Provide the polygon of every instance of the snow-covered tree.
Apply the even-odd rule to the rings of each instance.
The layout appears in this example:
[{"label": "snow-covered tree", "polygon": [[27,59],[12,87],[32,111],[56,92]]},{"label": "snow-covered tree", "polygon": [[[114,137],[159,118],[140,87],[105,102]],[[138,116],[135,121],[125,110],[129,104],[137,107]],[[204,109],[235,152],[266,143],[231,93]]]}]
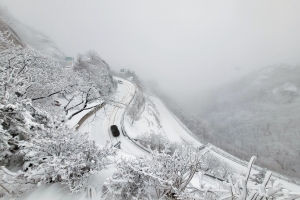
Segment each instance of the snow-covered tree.
[{"label": "snow-covered tree", "polygon": [[134,103],[140,111],[140,109],[141,109],[145,102],[145,100],[143,92],[139,89],[138,89],[135,96]]},{"label": "snow-covered tree", "polygon": [[[7,79],[4,87],[7,91],[9,84],[15,84],[21,91],[16,90],[17,87],[13,87],[14,92],[21,98],[27,98],[32,100],[34,105],[41,109],[56,115],[58,112],[61,116],[64,109],[65,115],[69,115],[68,119],[85,110],[93,108],[87,105],[97,100],[110,101],[111,95],[115,88],[110,73],[108,65],[102,62],[101,58],[94,52],[86,54],[90,57],[79,58],[81,65],[76,64],[75,71],[59,66],[59,64],[44,56],[28,48],[24,48],[20,46],[15,46],[8,41],[3,35],[2,39],[4,44],[10,47],[1,53],[0,63],[4,73],[2,73],[4,80],[11,76],[20,83],[17,83]],[[60,103],[56,100],[60,97],[65,99]],[[53,104],[58,105],[62,106],[53,106]]]},{"label": "snow-covered tree", "polygon": [[1,43],[5,44],[9,47],[0,53],[1,76],[0,91],[4,97],[4,93],[9,94],[10,99],[8,100],[10,103],[26,99],[30,99],[34,101],[34,105],[47,111],[51,111],[51,104],[53,101],[51,98],[58,94],[70,92],[73,86],[78,82],[76,77],[73,76],[63,68],[58,65],[59,64],[33,50],[12,44],[4,38],[0,37]]},{"label": "snow-covered tree", "polygon": [[[74,94],[79,86],[83,92],[85,88],[80,83],[70,87],[63,69],[61,72],[54,62],[27,48],[12,45],[4,51],[0,52],[0,161],[1,165],[9,165],[12,156],[19,156],[24,161],[23,170],[13,173],[3,166],[0,168],[0,193],[4,192],[6,194],[13,197],[20,196],[30,188],[41,183],[60,182],[68,186],[72,192],[77,192],[85,189],[89,187],[88,182],[89,176],[103,169],[110,162],[108,156],[115,156],[115,149],[107,147],[101,148],[93,141],[88,138],[88,134],[79,133],[69,129],[49,113],[45,110],[38,107],[39,104],[33,104],[31,100],[39,100],[51,98],[55,90],[60,95],[67,95]],[[0,36],[0,41],[9,42]],[[44,79],[50,80],[41,80],[44,75]],[[76,86],[76,90],[71,88]],[[68,91],[69,86],[72,90]],[[65,79],[60,81],[61,77]]]},{"label": "snow-covered tree", "polygon": [[[182,199],[186,200],[193,199],[238,199],[242,200],[251,199],[279,199],[295,199],[300,197],[300,193],[291,193],[283,188],[278,182],[270,182],[272,172],[267,172],[262,183],[258,185],[251,184],[249,180],[252,167],[255,157],[250,160],[246,174],[234,180],[229,177],[227,182],[222,182],[216,183],[216,188],[202,183],[204,172],[200,170],[203,156],[207,151],[195,151],[190,147],[186,147],[181,150],[176,151],[171,156],[166,149],[161,153],[153,151],[150,158],[145,156],[139,156],[134,159],[122,159],[117,162],[117,170],[112,177],[107,179],[103,186],[103,199]],[[191,179],[198,173],[198,183],[195,182],[191,183]]]},{"label": "snow-covered tree", "polygon": [[251,180],[259,184],[261,184],[263,181],[265,177],[267,170],[268,169],[264,169],[260,170],[257,174],[253,174],[253,178],[252,176]]},{"label": "snow-covered tree", "polygon": [[[10,157],[17,149],[19,139],[20,140],[28,140],[37,134],[40,134],[44,127],[51,126],[52,120],[47,114],[37,108],[33,107],[30,100],[27,97],[28,88],[31,86],[31,82],[28,75],[29,75],[26,71],[33,65],[43,64],[43,61],[34,58],[34,52],[27,48],[23,48],[20,46],[15,46],[12,44],[4,51],[0,52],[0,120],[1,118],[0,128],[2,135],[0,154],[0,161],[9,165]],[[8,43],[10,42],[0,37],[1,42]]]},{"label": "snow-covered tree", "polygon": [[94,141],[89,139],[87,134],[80,133],[71,131],[64,126],[59,126],[58,128],[54,128],[47,132],[46,136],[33,138],[30,142],[26,141],[20,141],[18,154],[24,158],[23,170],[16,173],[7,173],[7,169],[2,168],[1,178],[5,177],[5,181],[0,181],[1,184],[9,191],[7,195],[14,196],[21,195],[23,190],[30,185],[45,183],[59,182],[69,187],[71,192],[78,192],[86,189],[89,184],[89,177],[105,168],[111,161],[107,158],[110,156],[114,156],[116,152],[114,148],[107,148],[109,147],[100,148]]},{"label": "snow-covered tree", "polygon": [[108,96],[112,91],[113,93],[114,88],[112,76],[110,74],[110,69],[106,62],[104,62],[98,54],[94,51],[91,50],[84,54],[80,54],[78,58],[74,68],[77,73],[78,71],[78,75],[83,78],[83,80],[90,84],[90,86],[94,87],[101,96]]},{"label": "snow-covered tree", "polygon": [[[187,191],[178,194],[177,198],[182,199],[235,199],[243,200],[250,199],[295,199],[300,197],[300,193],[291,193],[283,188],[278,182],[270,182],[272,172],[268,171],[266,174],[262,183],[258,185],[253,185],[249,180],[251,173],[252,165],[256,158],[253,156],[250,160],[248,165],[246,174],[245,174],[236,180],[232,180],[229,176],[229,182],[222,182],[222,185],[218,184],[218,187],[205,187],[204,188],[200,178],[199,181],[198,186],[191,184]],[[198,176],[201,177],[201,174]]]},{"label": "snow-covered tree", "polygon": [[90,103],[97,101],[103,101],[108,103],[113,102],[112,94],[115,90],[115,85],[112,77],[110,74],[109,66],[103,61],[97,53],[93,51],[90,51],[85,54],[78,54],[77,61],[74,67],[74,71],[71,71],[72,75],[76,77],[71,80],[75,84],[71,84],[71,92],[62,92],[60,93],[66,102],[66,103],[62,106],[69,120],[74,116],[79,113],[85,110],[89,110],[97,106],[89,106]]},{"label": "snow-covered tree", "polygon": [[131,124],[135,123],[133,122],[137,120],[138,120],[139,116],[140,112],[141,114],[142,107],[145,103],[145,100],[143,92],[141,90],[137,88],[137,91],[132,102],[129,107],[127,111],[127,114],[131,120]]},{"label": "snow-covered tree", "polygon": [[98,64],[101,62],[102,62],[102,60],[98,53],[93,50],[89,50],[86,54],[87,58],[88,58],[88,62],[91,64],[97,65]]},{"label": "snow-covered tree", "polygon": [[165,137],[165,135],[153,133],[144,133],[146,134],[141,134],[136,138],[137,142],[138,142],[145,147],[150,147],[151,150],[158,150],[156,151],[161,152],[164,148],[164,144],[170,141]]},{"label": "snow-covered tree", "polygon": [[156,150],[159,152],[160,152],[164,149],[164,145],[165,143],[169,143],[169,148],[170,152],[168,153],[172,154],[177,150],[182,148],[183,147],[182,144],[181,144],[177,142],[170,142],[168,138],[163,134],[159,134],[151,132],[151,133],[140,134],[136,139],[136,140],[138,143],[146,148],[150,148],[152,151]]},{"label": "snow-covered tree", "polygon": [[215,176],[219,178],[226,179],[230,176],[233,175],[233,170],[231,166],[222,160],[210,153],[207,153],[204,157],[201,165],[200,168],[204,173],[204,174],[207,173],[211,175]]},{"label": "snow-covered tree", "polygon": [[185,191],[187,187],[200,165],[202,156],[207,152],[205,151],[201,152],[195,151],[189,146],[175,152],[170,156],[168,144],[165,149],[161,154],[157,151],[153,151],[150,158],[144,156],[140,156],[135,159],[121,159],[117,164],[117,172],[114,173],[112,177],[105,182],[103,188],[103,197],[107,199],[111,198],[144,199],[162,199],[167,197],[172,198]]},{"label": "snow-covered tree", "polygon": [[127,111],[127,115],[129,116],[131,120],[131,124],[133,124],[136,119],[137,121],[137,116],[139,112],[139,110],[135,104],[134,104],[130,106]]},{"label": "snow-covered tree", "polygon": [[4,120],[1,119],[0,122],[0,163],[7,165],[9,161],[9,157],[13,154],[12,153],[10,150],[11,145],[9,143],[10,140],[12,140],[12,136],[9,134],[7,130],[4,130],[2,124]]},{"label": "snow-covered tree", "polygon": [[[6,31],[2,32],[4,31],[0,31],[0,50],[1,52],[6,50],[15,45],[12,40],[9,40],[9,38],[10,34]],[[2,12],[2,8],[0,6],[0,12]],[[0,18],[0,22],[1,24],[1,20]]]}]

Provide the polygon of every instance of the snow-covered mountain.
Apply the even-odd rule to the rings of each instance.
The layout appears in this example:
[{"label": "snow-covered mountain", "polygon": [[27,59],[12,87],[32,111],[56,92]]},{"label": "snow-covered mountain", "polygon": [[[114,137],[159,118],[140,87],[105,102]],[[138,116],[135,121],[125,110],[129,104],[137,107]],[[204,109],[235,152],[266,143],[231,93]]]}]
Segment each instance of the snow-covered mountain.
[{"label": "snow-covered mountain", "polygon": [[262,70],[256,71],[239,81],[215,90],[208,98],[210,103],[205,105],[206,109],[199,111],[199,116],[204,119],[208,120],[213,133],[205,136],[210,142],[243,159],[248,159],[251,155],[255,155],[259,158],[257,162],[261,165],[282,173],[293,176],[300,176],[300,163],[299,159],[300,153],[300,126],[299,122],[300,118],[300,81],[299,76],[300,70],[300,66],[291,67],[287,65],[282,64],[267,67]]},{"label": "snow-covered mountain", "polygon": [[[0,198],[37,199],[43,195],[43,199],[193,199],[217,199],[234,198],[243,199],[257,197],[299,197],[299,186],[292,180],[277,175],[271,178],[271,172],[265,172],[257,167],[250,169],[256,157],[251,158],[249,166],[242,165],[225,152],[218,151],[210,145],[204,145],[173,114],[159,98],[145,93],[143,88],[139,85],[134,72],[128,72],[128,80],[111,76],[110,68],[96,52],[90,51],[83,55],[79,55],[74,68],[59,68],[49,59],[37,56],[31,49],[35,49],[57,61],[65,57],[47,36],[30,29],[2,13],[0,24],[0,44],[1,52],[0,77],[2,88],[0,95],[0,165],[7,165],[0,167]],[[266,87],[267,94],[282,96],[298,96],[298,84],[294,80],[270,87]],[[249,77],[250,82],[243,82],[239,86],[249,88],[249,93],[256,94],[256,86],[272,79],[272,73],[277,70],[268,69],[254,79]],[[298,163],[284,162],[287,154],[287,150],[276,152],[279,156],[274,160],[283,167],[289,167],[297,173],[294,167]],[[230,101],[233,95],[237,101],[246,94],[244,89],[240,95],[238,87],[233,91],[225,89],[222,101]],[[120,133],[116,136],[112,131],[112,125],[119,127]],[[17,45],[26,46],[31,48],[18,48],[9,43],[7,38]],[[203,128],[200,134],[208,133],[204,123],[199,126]],[[273,136],[278,136],[269,126],[266,130]],[[188,122],[193,125],[198,121],[194,118]],[[261,95],[253,95],[258,99],[265,95],[264,91]],[[41,59],[32,65],[32,59]],[[287,133],[290,127],[284,128]],[[253,179],[254,175],[261,179]],[[257,156],[263,155],[259,151]],[[295,101],[287,101],[291,104]],[[44,64],[41,60],[46,60]]]},{"label": "snow-covered mountain", "polygon": [[65,59],[65,55],[59,50],[55,44],[49,37],[44,34],[29,27],[21,23],[7,12],[5,9],[0,8],[0,29],[2,32],[6,32],[10,35],[9,39],[13,41],[15,44],[29,47],[38,51],[45,55],[46,55],[58,61],[64,60]]},{"label": "snow-covered mountain", "polygon": [[[19,37],[12,28],[8,25],[0,18],[0,31],[7,36],[7,37],[11,42],[12,40],[14,44],[17,45],[25,46],[24,44]],[[0,46],[0,50],[2,51],[6,49],[6,47],[1,42]]]}]

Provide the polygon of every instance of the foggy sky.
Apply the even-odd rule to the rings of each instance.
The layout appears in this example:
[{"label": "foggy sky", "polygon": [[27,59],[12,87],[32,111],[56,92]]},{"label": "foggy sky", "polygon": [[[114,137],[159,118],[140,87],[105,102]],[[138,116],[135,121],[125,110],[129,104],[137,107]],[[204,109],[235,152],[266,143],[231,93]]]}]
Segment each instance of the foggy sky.
[{"label": "foggy sky", "polygon": [[145,80],[156,80],[161,87],[178,100],[183,100],[188,95],[217,86],[238,78],[255,69],[273,64],[286,63],[294,65],[299,63],[300,47],[300,1],[282,0],[254,0],[248,1],[202,0],[189,1],[165,0],[29,0],[0,0],[0,4],[6,6],[11,13],[21,22],[49,36],[66,55],[75,57],[79,53],[92,49],[98,52],[103,59],[115,70],[126,68],[132,69]]}]

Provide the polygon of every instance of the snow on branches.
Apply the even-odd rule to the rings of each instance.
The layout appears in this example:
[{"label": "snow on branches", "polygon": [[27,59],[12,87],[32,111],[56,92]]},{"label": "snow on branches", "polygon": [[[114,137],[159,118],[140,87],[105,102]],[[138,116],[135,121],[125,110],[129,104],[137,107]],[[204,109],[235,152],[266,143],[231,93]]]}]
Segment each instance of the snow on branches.
[{"label": "snow on branches", "polygon": [[66,102],[63,106],[66,115],[68,115],[68,121],[74,116],[82,111],[91,109],[98,106],[88,106],[88,104],[98,100],[106,102],[110,102],[112,98],[111,94],[115,91],[115,87],[112,76],[110,74],[110,69],[108,65],[103,61],[97,53],[93,51],[90,51],[83,55],[81,54],[78,55],[77,60],[75,64],[73,74],[78,80],[74,81],[75,85],[73,86],[74,92],[70,93],[62,93],[63,98]]},{"label": "snow on branches", "polygon": [[88,53],[78,55],[77,60],[74,67],[75,71],[79,73],[77,74],[84,79],[83,80],[90,84],[94,87],[97,88],[97,92],[102,96],[104,97],[109,95],[114,89],[113,80],[111,75],[110,74],[110,68],[106,63],[95,51],[91,50],[87,52]]},{"label": "snow on branches", "polygon": [[2,32],[4,31],[0,31],[0,51],[6,50],[7,49],[13,46],[14,46],[14,44],[12,40],[9,40],[10,33],[8,31]]},{"label": "snow on branches", "polygon": [[166,148],[160,153],[156,151],[152,151],[151,158],[143,157],[138,157],[135,159],[122,159],[117,164],[117,171],[104,183],[103,190],[103,197],[107,199],[112,198],[144,199],[162,199],[166,197],[172,198],[184,191],[193,177],[200,165],[202,156],[206,153],[206,151],[200,152],[192,150],[192,146],[185,147],[181,150],[176,150],[173,155],[168,154],[169,150],[168,144],[166,144]]},{"label": "snow on branches", "polygon": [[[292,193],[286,190],[275,181],[270,181],[272,173],[267,172],[263,182],[257,186],[249,180],[255,156],[250,160],[246,174],[234,181],[229,177],[227,182],[223,181],[212,182],[208,184],[202,180],[206,173],[200,169],[203,162],[203,156],[207,153],[207,149],[203,151],[195,150],[189,146],[176,151],[171,156],[168,152],[169,146],[161,153],[153,150],[150,158],[143,156],[136,157],[135,159],[122,159],[117,162],[117,170],[112,177],[107,179],[103,186],[103,199],[182,199],[186,200],[193,199],[237,199],[241,200],[252,199],[294,199],[300,197],[300,193]],[[198,185],[194,180],[191,184],[191,180],[196,177],[198,180]],[[195,176],[197,173],[198,177]]]},{"label": "snow on branches", "polygon": [[[60,117],[67,114],[69,119],[84,110],[91,109],[88,104],[98,100],[105,101],[109,101],[115,88],[109,67],[100,57],[97,53],[92,51],[88,52],[82,61],[77,62],[74,69],[66,68],[59,65],[59,63],[48,58],[29,48],[24,48],[21,46],[16,46],[6,38],[4,34],[0,32],[0,41],[1,45],[7,47],[4,51],[0,52],[0,77],[1,81],[0,86],[0,92],[11,98],[9,102],[17,101],[17,98],[22,99],[28,98],[32,100],[34,105],[41,109],[56,115],[59,113]],[[56,101],[60,98],[60,102]]]},{"label": "snow on branches", "polygon": [[71,131],[63,125],[49,131],[45,137],[35,137],[31,142],[23,141],[19,141],[19,150],[18,154],[24,158],[23,170],[16,173],[10,173],[6,168],[2,167],[2,173],[0,172],[1,181],[0,182],[8,191],[8,196],[19,196],[23,194],[22,191],[26,191],[28,186],[39,185],[42,183],[60,182],[69,187],[71,192],[78,192],[86,189],[89,185],[89,177],[105,168],[107,164],[111,163],[109,156],[113,156],[117,153],[115,149],[106,147],[100,148],[94,141],[89,139],[87,134],[80,133]]},{"label": "snow on branches", "polygon": [[13,155],[18,148],[18,140],[29,140],[37,134],[39,134],[44,130],[44,126],[51,126],[52,120],[46,113],[32,106],[31,101],[27,96],[28,89],[34,84],[30,80],[30,76],[35,75],[29,71],[36,66],[44,65],[46,60],[38,58],[34,51],[20,46],[15,46],[4,38],[3,34],[0,34],[0,42],[6,44],[9,48],[1,52],[0,53],[0,117],[1,121],[0,126],[1,137],[0,146],[0,163],[5,164],[9,164],[11,155]]},{"label": "snow on branches", "polygon": [[0,102],[0,131],[1,135],[0,146],[0,163],[7,165],[10,163],[11,156],[18,150],[18,142],[21,140],[29,140],[38,134],[42,134],[44,130],[44,124],[38,123],[36,119],[32,116],[34,111],[29,111],[31,106],[29,101],[24,100],[19,102],[12,104]]},{"label": "snow on branches", "polygon": [[170,142],[168,138],[167,138],[165,134],[150,132],[152,133],[146,133],[138,135],[135,139],[136,142],[145,147],[145,148],[153,151],[156,150],[159,152],[161,152],[164,148],[164,144],[167,143],[169,144],[169,150],[170,150],[169,154],[173,154],[176,150],[181,149],[184,144],[182,144],[178,142]]},{"label": "snow on branches", "polygon": [[[12,197],[16,197],[23,194],[31,188],[42,183],[59,182],[68,186],[72,192],[76,192],[86,189],[89,185],[89,176],[100,171],[110,162],[108,156],[114,156],[116,152],[113,148],[109,147],[100,148],[95,142],[89,139],[88,134],[79,133],[69,129],[44,109],[43,104],[47,106],[48,101],[42,102],[42,100],[49,99],[56,95],[69,96],[78,94],[87,99],[100,98],[98,90],[78,76],[74,79],[71,78],[72,74],[61,68],[52,60],[42,56],[33,50],[19,46],[15,46],[5,39],[3,34],[0,34],[0,42],[7,44],[8,48],[0,53],[0,164],[9,166],[12,156],[17,156],[23,159],[23,170],[15,173],[10,172],[8,169],[2,166],[0,170],[0,195],[4,193]],[[72,105],[70,102],[75,99],[79,99],[75,97],[69,101],[65,107],[70,110],[77,109],[82,104]],[[87,101],[84,101],[81,110],[86,107]],[[93,94],[86,91],[91,91],[98,95],[92,98]]]},{"label": "snow on branches", "polygon": [[139,115],[142,109],[142,106],[145,106],[145,98],[142,91],[139,89],[138,89],[135,96],[133,101],[129,107],[127,113],[127,114],[131,120],[131,126],[134,122],[134,121],[138,120]]}]

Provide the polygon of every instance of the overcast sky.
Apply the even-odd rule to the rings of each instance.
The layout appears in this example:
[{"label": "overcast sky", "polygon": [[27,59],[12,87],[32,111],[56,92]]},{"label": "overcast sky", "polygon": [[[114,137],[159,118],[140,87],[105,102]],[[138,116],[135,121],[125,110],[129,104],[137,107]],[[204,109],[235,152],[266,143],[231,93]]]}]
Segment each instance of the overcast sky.
[{"label": "overcast sky", "polygon": [[203,1],[199,0],[192,1],[188,0],[52,0],[0,0],[0,4],[6,6],[13,15],[21,22],[49,36],[66,55],[75,57],[78,53],[93,49],[116,70],[123,68],[131,68],[145,80],[154,79],[167,91],[175,97],[179,98],[183,95],[195,93],[204,89],[208,89],[238,78],[254,69],[273,64],[286,63],[294,65],[299,63],[300,47],[300,0],[255,0],[247,1],[207,0]]}]

